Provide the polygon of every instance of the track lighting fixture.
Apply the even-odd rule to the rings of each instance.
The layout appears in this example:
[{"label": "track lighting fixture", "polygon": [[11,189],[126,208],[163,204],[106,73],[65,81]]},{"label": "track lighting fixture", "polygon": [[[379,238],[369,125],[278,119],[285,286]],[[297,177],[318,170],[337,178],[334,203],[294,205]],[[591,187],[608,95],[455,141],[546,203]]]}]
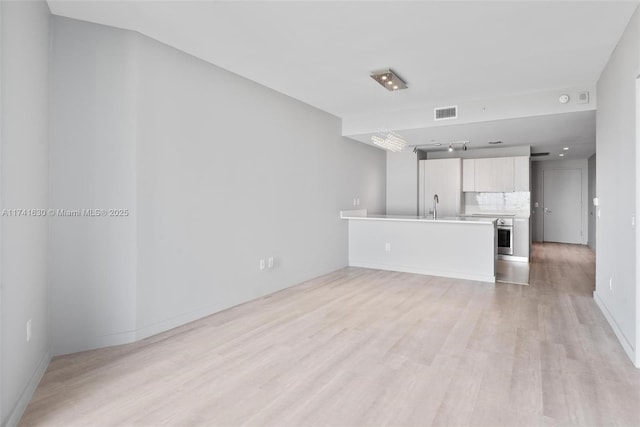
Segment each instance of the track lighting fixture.
[{"label": "track lighting fixture", "polygon": [[[409,146],[414,148],[414,153],[420,150],[429,150],[429,148],[434,147],[440,150],[439,146],[440,147],[444,145],[444,144],[434,141],[436,140],[431,140],[429,143]],[[457,146],[463,151],[467,151],[467,146],[470,142],[467,140],[460,141],[454,141],[449,143],[447,149],[448,152],[454,152]]]}]

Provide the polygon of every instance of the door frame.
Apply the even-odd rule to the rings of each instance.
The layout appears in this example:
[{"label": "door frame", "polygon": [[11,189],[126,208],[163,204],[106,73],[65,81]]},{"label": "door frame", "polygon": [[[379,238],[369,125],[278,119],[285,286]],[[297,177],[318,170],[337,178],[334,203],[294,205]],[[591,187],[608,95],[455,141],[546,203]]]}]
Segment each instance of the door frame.
[{"label": "door frame", "polygon": [[[1,368],[2,370],[2,352],[3,330],[2,326],[3,324],[2,320],[3,293],[2,291],[3,287],[3,282],[0,286],[0,423],[3,422],[5,414],[4,413],[5,409],[2,407],[3,397],[2,389],[3,391]],[[2,104],[0,101],[0,154],[4,142],[2,138],[3,129],[2,110]],[[2,43],[2,4],[0,4],[0,46]],[[2,252],[0,249],[0,281],[2,281],[3,270],[2,269]],[[3,234],[3,221],[0,217],[0,243],[2,242]],[[2,99],[2,67],[0,66],[0,99]],[[0,192],[0,209],[2,209],[2,203],[3,193]],[[2,159],[0,156],[0,168],[4,169],[2,163]],[[2,52],[0,52],[0,64],[2,63]]]},{"label": "door frame", "polygon": [[[636,76],[635,107],[635,137],[636,141],[635,160],[635,206],[634,221],[637,222],[637,215],[640,210],[640,175],[639,171],[640,163],[640,75]],[[636,294],[635,309],[635,319],[636,331],[634,355],[635,356],[634,365],[640,369],[640,351],[639,347],[640,341],[640,282],[639,278],[640,274],[640,227],[635,225],[636,270],[635,275]]]}]

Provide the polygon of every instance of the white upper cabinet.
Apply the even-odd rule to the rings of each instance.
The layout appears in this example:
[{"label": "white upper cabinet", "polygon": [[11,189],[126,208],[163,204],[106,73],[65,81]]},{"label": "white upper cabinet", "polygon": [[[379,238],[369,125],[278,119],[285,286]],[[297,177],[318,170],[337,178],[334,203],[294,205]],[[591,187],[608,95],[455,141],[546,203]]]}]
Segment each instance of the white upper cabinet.
[{"label": "white upper cabinet", "polygon": [[514,164],[513,157],[504,157],[502,158],[493,158],[475,159],[475,192],[510,192],[514,191]]},{"label": "white upper cabinet", "polygon": [[530,191],[530,158],[527,156],[519,156],[514,158],[514,191]]},{"label": "white upper cabinet", "polygon": [[436,193],[439,199],[437,210],[439,217],[454,216],[458,216],[460,212],[462,196],[462,163],[460,158],[448,159],[421,160],[419,164],[419,216],[427,216],[432,214],[433,198]]},{"label": "white upper cabinet", "polygon": [[530,191],[530,165],[528,156],[521,156],[517,157],[485,158],[463,160],[463,180],[462,187],[464,192],[501,192]]},{"label": "white upper cabinet", "polygon": [[475,159],[465,159],[462,161],[463,179],[463,192],[475,192]]}]

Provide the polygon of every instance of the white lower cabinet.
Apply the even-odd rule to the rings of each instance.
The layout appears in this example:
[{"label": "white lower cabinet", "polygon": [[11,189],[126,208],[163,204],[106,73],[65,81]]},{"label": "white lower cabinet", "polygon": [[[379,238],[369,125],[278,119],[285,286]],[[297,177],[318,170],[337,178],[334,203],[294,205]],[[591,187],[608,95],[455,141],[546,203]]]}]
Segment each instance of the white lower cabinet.
[{"label": "white lower cabinet", "polygon": [[513,242],[514,246],[513,251],[513,256],[518,257],[524,257],[528,258],[530,255],[530,230],[529,219],[515,219],[514,221],[513,234]]}]

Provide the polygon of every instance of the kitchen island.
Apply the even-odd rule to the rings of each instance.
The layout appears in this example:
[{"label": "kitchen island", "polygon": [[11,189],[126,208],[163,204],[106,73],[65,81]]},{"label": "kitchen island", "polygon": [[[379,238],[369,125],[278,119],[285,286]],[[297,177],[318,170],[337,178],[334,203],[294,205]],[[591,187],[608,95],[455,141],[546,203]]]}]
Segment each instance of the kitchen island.
[{"label": "kitchen island", "polygon": [[348,221],[349,259],[349,266],[414,273],[495,283],[497,248],[495,226],[495,219],[487,218],[463,218],[457,217],[432,219],[427,217],[383,215],[367,215],[365,210],[341,211],[341,218]]}]

